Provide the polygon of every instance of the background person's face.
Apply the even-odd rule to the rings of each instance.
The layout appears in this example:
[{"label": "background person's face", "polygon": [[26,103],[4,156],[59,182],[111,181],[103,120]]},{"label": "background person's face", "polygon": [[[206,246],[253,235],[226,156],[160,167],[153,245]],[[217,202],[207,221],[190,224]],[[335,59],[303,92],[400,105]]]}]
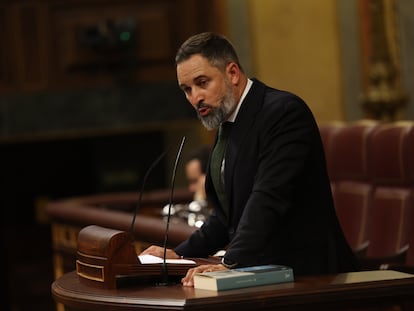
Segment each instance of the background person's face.
[{"label": "background person's face", "polygon": [[201,170],[201,166],[200,161],[196,160],[198,159],[193,159],[186,164],[186,175],[188,183],[188,188],[190,192],[195,193],[199,190],[200,182],[200,178],[201,178],[203,174]]}]

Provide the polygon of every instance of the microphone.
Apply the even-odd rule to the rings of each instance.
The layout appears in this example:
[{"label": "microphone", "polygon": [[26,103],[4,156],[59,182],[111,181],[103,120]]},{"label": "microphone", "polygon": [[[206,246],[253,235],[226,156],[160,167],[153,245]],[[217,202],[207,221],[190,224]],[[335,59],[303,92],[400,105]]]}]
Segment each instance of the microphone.
[{"label": "microphone", "polygon": [[171,189],[169,201],[168,208],[167,220],[165,233],[163,247],[163,259],[161,275],[161,283],[158,284],[162,286],[168,285],[168,269],[166,261],[166,255],[168,240],[169,225],[170,221],[171,214],[171,210],[173,198],[174,189],[176,174],[177,167],[180,159],[185,140],[185,136],[183,136],[179,149],[177,153],[173,170],[171,182]]},{"label": "microphone", "polygon": [[132,221],[130,228],[130,233],[133,238],[134,238],[134,226],[137,213],[141,206],[142,197],[147,178],[155,166],[160,162],[162,158],[166,155],[167,151],[164,151],[161,155],[160,154],[147,170],[143,180],[136,207],[135,208]]}]

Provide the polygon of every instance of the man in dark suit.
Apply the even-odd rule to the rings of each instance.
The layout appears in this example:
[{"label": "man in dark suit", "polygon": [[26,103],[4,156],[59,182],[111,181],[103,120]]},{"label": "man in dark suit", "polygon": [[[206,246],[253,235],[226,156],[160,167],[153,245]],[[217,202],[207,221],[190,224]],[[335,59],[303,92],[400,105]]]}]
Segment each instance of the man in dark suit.
[{"label": "man in dark suit", "polygon": [[[177,76],[179,85],[188,100],[196,110],[201,121],[207,129],[218,129],[219,134],[225,131],[227,135],[223,159],[216,160],[217,141],[211,157],[206,179],[206,189],[208,200],[214,207],[214,212],[203,226],[176,248],[167,252],[168,257],[203,257],[213,254],[223,247],[226,251],[221,264],[200,266],[189,270],[181,282],[189,287],[193,285],[192,275],[196,272],[227,269],[237,267],[266,264],[279,264],[291,266],[296,275],[337,273],[357,270],[357,261],[345,239],[335,212],[322,144],[317,124],[310,110],[304,101],[294,94],[272,88],[255,79],[249,79],[243,71],[234,48],[225,37],[212,33],[201,33],[190,38],[181,46],[176,56]],[[159,247],[153,246],[143,252],[160,256],[162,251]]]}]

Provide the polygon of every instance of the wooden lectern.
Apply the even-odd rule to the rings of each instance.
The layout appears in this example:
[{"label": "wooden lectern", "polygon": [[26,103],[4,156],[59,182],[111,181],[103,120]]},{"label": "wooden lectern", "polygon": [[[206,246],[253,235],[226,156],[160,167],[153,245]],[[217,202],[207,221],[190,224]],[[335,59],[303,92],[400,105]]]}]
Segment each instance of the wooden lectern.
[{"label": "wooden lectern", "polygon": [[[154,280],[161,279],[164,267],[162,263],[158,264],[141,264],[136,253],[134,246],[134,237],[128,232],[92,225],[83,228],[79,233],[78,238],[78,245],[76,265],[76,272],[81,282],[89,286],[109,289],[113,289],[117,288],[123,284],[133,281]],[[168,276],[177,277],[184,276],[188,269],[196,266],[199,264],[167,264]],[[203,260],[199,258],[198,263]]]}]

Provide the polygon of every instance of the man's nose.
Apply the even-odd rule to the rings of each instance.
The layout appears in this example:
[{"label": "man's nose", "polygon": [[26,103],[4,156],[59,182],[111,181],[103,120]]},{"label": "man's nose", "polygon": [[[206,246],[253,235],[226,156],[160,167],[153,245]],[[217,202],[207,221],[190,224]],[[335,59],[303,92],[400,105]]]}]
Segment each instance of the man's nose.
[{"label": "man's nose", "polygon": [[198,104],[204,101],[204,97],[202,92],[200,90],[196,89],[194,89],[191,95],[192,95],[190,101],[192,105],[196,108],[197,108]]}]

